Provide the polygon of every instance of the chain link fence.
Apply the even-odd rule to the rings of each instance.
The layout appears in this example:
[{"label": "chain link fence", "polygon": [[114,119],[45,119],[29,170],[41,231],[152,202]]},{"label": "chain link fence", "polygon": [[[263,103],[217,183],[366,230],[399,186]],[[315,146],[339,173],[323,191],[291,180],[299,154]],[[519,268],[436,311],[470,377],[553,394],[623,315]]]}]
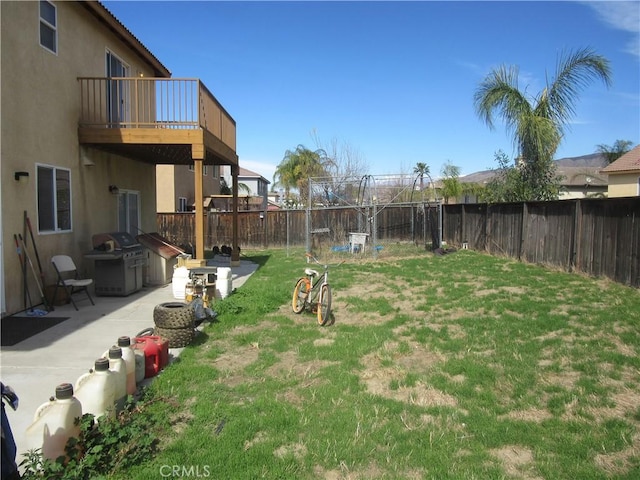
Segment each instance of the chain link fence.
[{"label": "chain link fence", "polygon": [[436,195],[432,182],[427,182],[423,177],[399,174],[376,176],[368,175],[358,178],[309,178],[306,215],[306,251],[327,251],[337,255],[344,254],[372,257],[392,253],[395,247],[411,244],[430,249],[439,247],[442,242],[442,206]]}]

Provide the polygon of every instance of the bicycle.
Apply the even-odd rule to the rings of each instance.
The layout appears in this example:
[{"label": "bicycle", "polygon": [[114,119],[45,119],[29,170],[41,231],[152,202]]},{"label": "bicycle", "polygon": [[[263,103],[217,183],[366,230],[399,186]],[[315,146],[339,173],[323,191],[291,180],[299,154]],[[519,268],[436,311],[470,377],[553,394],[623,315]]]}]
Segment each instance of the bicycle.
[{"label": "bicycle", "polygon": [[294,313],[299,314],[306,308],[315,309],[317,314],[317,321],[322,326],[326,325],[329,321],[331,310],[331,288],[329,284],[329,265],[321,264],[311,253],[305,253],[307,259],[319,265],[323,265],[324,271],[322,274],[317,271],[310,268],[305,269],[305,276],[300,278],[296,283],[293,293],[292,302],[292,309]]}]

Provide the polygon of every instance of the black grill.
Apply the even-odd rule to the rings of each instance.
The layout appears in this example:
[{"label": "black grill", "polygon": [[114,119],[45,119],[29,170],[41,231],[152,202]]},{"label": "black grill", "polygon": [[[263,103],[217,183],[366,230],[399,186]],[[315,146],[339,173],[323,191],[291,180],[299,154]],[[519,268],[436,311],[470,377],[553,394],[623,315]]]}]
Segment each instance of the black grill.
[{"label": "black grill", "polygon": [[126,232],[99,233],[92,237],[93,250],[85,254],[85,258],[95,260],[94,282],[96,295],[103,296],[126,296],[139,290],[143,287],[142,277],[142,269],[146,264],[143,246],[135,240],[133,236]]}]

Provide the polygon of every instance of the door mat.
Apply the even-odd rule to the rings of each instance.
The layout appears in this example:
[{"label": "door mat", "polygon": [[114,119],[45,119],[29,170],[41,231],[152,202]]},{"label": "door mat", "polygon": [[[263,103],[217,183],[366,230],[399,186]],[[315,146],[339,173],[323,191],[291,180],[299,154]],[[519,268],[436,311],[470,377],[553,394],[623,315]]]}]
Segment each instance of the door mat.
[{"label": "door mat", "polygon": [[70,317],[53,317],[45,316],[25,317],[11,316],[0,319],[0,346],[12,346],[26,339],[58,324],[68,319]]}]

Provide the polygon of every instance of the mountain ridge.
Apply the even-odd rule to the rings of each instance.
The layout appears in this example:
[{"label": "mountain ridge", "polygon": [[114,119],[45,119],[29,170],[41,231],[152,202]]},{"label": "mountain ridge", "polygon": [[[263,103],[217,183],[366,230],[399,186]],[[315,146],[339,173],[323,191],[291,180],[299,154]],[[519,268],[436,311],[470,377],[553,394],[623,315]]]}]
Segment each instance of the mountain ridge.
[{"label": "mountain ridge", "polygon": [[[568,168],[582,168],[592,170],[598,170],[608,165],[607,161],[604,155],[599,153],[595,153],[574,157],[565,157],[554,161],[558,169]],[[476,182],[477,183],[483,183],[496,175],[496,168],[476,172],[460,177],[459,180],[466,183]]]}]

